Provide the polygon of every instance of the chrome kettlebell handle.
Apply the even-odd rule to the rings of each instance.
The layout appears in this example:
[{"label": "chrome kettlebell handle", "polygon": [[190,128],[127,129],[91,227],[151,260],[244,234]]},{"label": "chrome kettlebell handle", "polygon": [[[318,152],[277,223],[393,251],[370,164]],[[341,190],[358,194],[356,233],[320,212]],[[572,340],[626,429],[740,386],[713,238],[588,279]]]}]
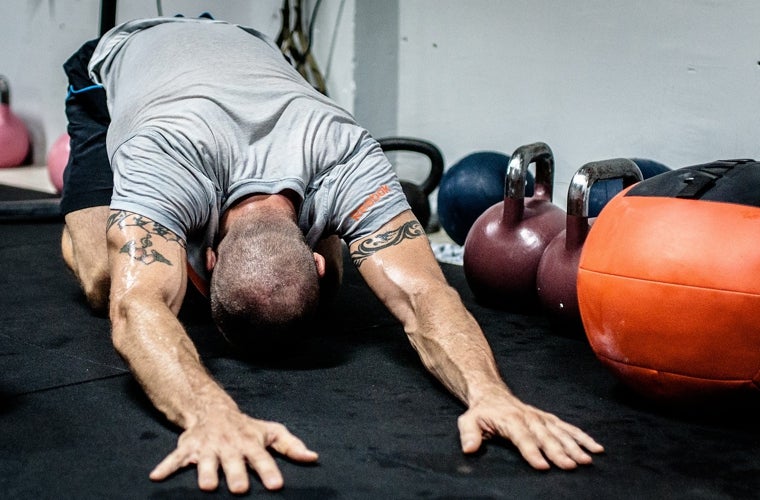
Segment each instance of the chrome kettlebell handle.
[{"label": "chrome kettlebell handle", "polygon": [[568,188],[567,215],[584,218],[588,218],[589,214],[590,190],[594,183],[601,180],[622,178],[624,188],[643,180],[643,176],[639,168],[632,160],[624,158],[611,159],[587,163],[577,170],[572,179]]},{"label": "chrome kettlebell handle", "polygon": [[524,199],[528,167],[531,163],[535,163],[536,167],[534,197],[547,199],[552,202],[553,190],[554,162],[553,152],[545,142],[536,142],[519,147],[513,152],[508,165],[505,187],[505,199]]}]

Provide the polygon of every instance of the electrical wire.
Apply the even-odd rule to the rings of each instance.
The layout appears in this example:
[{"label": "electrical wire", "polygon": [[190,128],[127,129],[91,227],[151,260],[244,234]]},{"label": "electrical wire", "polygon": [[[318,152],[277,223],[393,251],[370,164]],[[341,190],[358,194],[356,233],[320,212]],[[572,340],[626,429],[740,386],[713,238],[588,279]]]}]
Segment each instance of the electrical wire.
[{"label": "electrical wire", "polygon": [[315,4],[309,24],[308,30],[304,30],[304,23],[302,11],[302,0],[296,0],[294,9],[295,19],[291,27],[291,9],[290,0],[283,0],[281,29],[277,38],[277,44],[285,55],[290,58],[298,72],[320,92],[327,95],[326,82],[311,51],[312,42],[307,33],[313,33],[313,20],[320,3]]}]

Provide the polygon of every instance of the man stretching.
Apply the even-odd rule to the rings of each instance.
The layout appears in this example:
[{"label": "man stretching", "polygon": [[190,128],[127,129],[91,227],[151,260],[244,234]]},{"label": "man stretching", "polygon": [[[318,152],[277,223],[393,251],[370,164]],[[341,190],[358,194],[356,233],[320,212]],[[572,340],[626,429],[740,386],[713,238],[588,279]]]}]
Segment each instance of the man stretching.
[{"label": "man stretching", "polygon": [[113,342],[156,407],[183,430],[176,448],[149,475],[159,481],[191,463],[197,466],[199,488],[216,489],[220,466],[233,493],[249,490],[248,465],[257,473],[267,490],[283,487],[283,479],[269,449],[298,462],[315,462],[319,456],[280,424],[246,416],[205,369],[196,350],[176,316],[184,297],[188,277],[209,295],[214,321],[231,342],[255,348],[257,336],[297,329],[318,310],[320,298],[341,280],[341,240],[347,244],[352,262],[380,300],[400,322],[425,367],[468,407],[458,420],[462,451],[473,454],[487,437],[500,436],[512,441],[532,467],[569,469],[592,462],[588,452],[602,452],[602,447],[578,428],[518,400],[502,380],[491,351],[479,327],[455,291],[446,282],[424,232],[410,210],[394,172],[378,143],[343,110],[304,81],[270,40],[255,30],[209,19],[163,18],[126,22],[85,46],[64,65],[71,84],[67,105],[72,151],[61,205],[67,219],[62,240],[63,257],[78,278],[92,307],[109,310]]}]

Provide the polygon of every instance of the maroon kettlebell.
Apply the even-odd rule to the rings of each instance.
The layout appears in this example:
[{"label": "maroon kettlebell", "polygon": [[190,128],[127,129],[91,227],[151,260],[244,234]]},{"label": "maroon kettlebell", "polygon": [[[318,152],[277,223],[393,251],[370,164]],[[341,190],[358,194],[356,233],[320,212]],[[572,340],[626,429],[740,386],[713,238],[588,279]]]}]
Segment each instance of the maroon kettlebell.
[{"label": "maroon kettlebell", "polygon": [[0,168],[15,167],[20,166],[27,157],[30,147],[30,138],[28,130],[24,122],[13,113],[10,106],[10,94],[8,82],[4,77],[0,75]]},{"label": "maroon kettlebell", "polygon": [[635,163],[628,159],[618,158],[608,160],[588,163],[576,171],[568,188],[566,226],[548,245],[541,258],[538,268],[536,280],[537,293],[544,309],[554,320],[559,320],[568,325],[579,326],[580,318],[576,287],[579,262],[582,248],[590,228],[589,217],[589,204],[591,187],[599,180],[622,178],[624,188],[642,180],[643,176]]},{"label": "maroon kettlebell", "polygon": [[[554,163],[553,154],[549,146],[541,141],[517,148],[512,155],[507,169],[504,200],[493,205],[477,218],[466,237],[463,253],[463,268],[468,285],[479,302],[489,307],[511,309],[536,305],[536,272],[542,254],[549,243],[564,227],[564,211],[552,203]],[[536,169],[534,195],[525,199],[525,188],[528,168],[533,162]]]}]

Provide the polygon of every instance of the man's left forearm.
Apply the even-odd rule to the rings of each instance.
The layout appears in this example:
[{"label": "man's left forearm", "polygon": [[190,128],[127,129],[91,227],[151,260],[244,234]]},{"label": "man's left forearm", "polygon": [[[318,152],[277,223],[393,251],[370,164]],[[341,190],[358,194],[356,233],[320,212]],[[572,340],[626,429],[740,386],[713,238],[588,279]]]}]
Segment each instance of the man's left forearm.
[{"label": "man's left forearm", "polygon": [[414,306],[415,311],[414,320],[405,326],[406,333],[426,368],[438,378],[452,393],[469,406],[492,391],[509,391],[500,375],[491,348],[476,321],[464,307],[456,291],[448,286],[442,285],[423,294]]}]

